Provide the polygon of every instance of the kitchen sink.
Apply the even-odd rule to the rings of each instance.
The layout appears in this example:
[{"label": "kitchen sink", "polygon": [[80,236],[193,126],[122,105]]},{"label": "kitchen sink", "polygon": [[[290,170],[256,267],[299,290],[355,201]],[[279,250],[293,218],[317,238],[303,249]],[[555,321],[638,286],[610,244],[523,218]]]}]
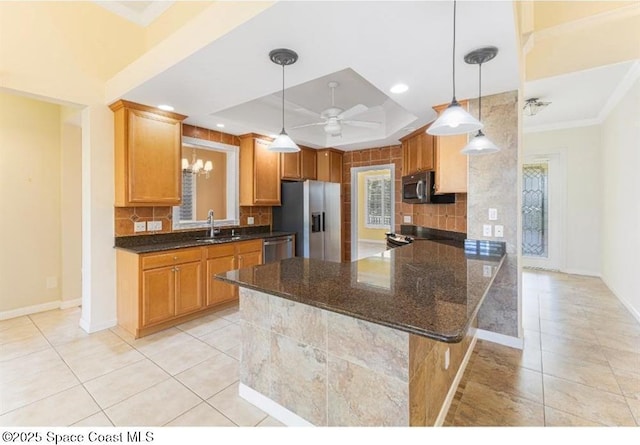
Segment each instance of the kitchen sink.
[{"label": "kitchen sink", "polygon": [[237,235],[233,236],[219,236],[212,238],[204,238],[196,239],[196,242],[201,243],[209,243],[224,242],[233,241],[241,239],[241,235]]}]

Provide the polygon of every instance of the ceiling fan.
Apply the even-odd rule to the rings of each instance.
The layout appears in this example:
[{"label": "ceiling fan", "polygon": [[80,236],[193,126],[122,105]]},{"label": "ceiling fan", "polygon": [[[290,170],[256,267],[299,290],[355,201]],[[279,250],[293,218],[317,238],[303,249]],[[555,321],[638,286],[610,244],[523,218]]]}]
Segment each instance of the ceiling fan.
[{"label": "ceiling fan", "polygon": [[315,126],[324,126],[324,130],[328,135],[338,137],[342,135],[342,124],[358,127],[371,128],[376,128],[380,126],[380,122],[376,122],[359,120],[353,120],[348,118],[358,115],[369,108],[362,104],[358,104],[346,110],[335,106],[334,96],[335,88],[339,85],[337,81],[332,81],[327,84],[331,90],[331,106],[323,111],[319,114],[308,111],[307,112],[318,117],[321,121],[290,127],[293,129]]}]

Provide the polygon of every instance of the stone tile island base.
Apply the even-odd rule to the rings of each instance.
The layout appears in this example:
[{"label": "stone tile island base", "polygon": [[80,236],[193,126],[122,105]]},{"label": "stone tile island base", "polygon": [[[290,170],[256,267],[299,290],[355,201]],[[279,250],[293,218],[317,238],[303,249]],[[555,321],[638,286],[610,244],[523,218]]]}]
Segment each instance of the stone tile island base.
[{"label": "stone tile island base", "polygon": [[461,343],[445,343],[264,293],[240,287],[240,304],[242,335],[242,350],[240,368],[240,395],[284,423],[290,425],[343,426],[441,426],[475,342],[473,326]]}]

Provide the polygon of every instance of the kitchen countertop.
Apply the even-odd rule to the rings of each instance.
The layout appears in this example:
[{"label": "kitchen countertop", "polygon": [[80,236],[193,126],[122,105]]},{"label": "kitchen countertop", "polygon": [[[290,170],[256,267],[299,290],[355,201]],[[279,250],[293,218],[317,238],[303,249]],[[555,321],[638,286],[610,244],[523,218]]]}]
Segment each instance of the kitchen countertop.
[{"label": "kitchen countertop", "polygon": [[224,281],[298,302],[445,342],[455,343],[463,339],[504,259],[504,255],[470,255],[464,248],[427,240],[417,240],[413,243],[350,263],[337,263],[296,257],[273,263],[228,272],[215,277]]},{"label": "kitchen countertop", "polygon": [[249,240],[272,238],[277,237],[294,235],[294,232],[261,232],[257,233],[245,234],[233,237],[226,235],[219,235],[212,240],[202,241],[197,240],[206,237],[197,238],[191,238],[162,242],[125,246],[116,244],[116,248],[139,254],[194,247],[201,247],[222,244],[232,242],[237,242]]}]

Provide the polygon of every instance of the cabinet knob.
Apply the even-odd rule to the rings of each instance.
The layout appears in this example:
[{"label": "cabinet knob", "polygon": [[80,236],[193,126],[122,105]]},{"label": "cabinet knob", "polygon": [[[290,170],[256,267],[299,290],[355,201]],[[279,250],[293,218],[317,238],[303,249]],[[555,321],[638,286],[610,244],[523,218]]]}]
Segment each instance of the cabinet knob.
[{"label": "cabinet knob", "polygon": [[179,257],[175,256],[174,255],[173,260],[177,260],[178,258]]},{"label": "cabinet knob", "polygon": [[175,272],[176,270],[176,272],[180,270],[180,268],[179,267],[175,267],[174,270]]}]

